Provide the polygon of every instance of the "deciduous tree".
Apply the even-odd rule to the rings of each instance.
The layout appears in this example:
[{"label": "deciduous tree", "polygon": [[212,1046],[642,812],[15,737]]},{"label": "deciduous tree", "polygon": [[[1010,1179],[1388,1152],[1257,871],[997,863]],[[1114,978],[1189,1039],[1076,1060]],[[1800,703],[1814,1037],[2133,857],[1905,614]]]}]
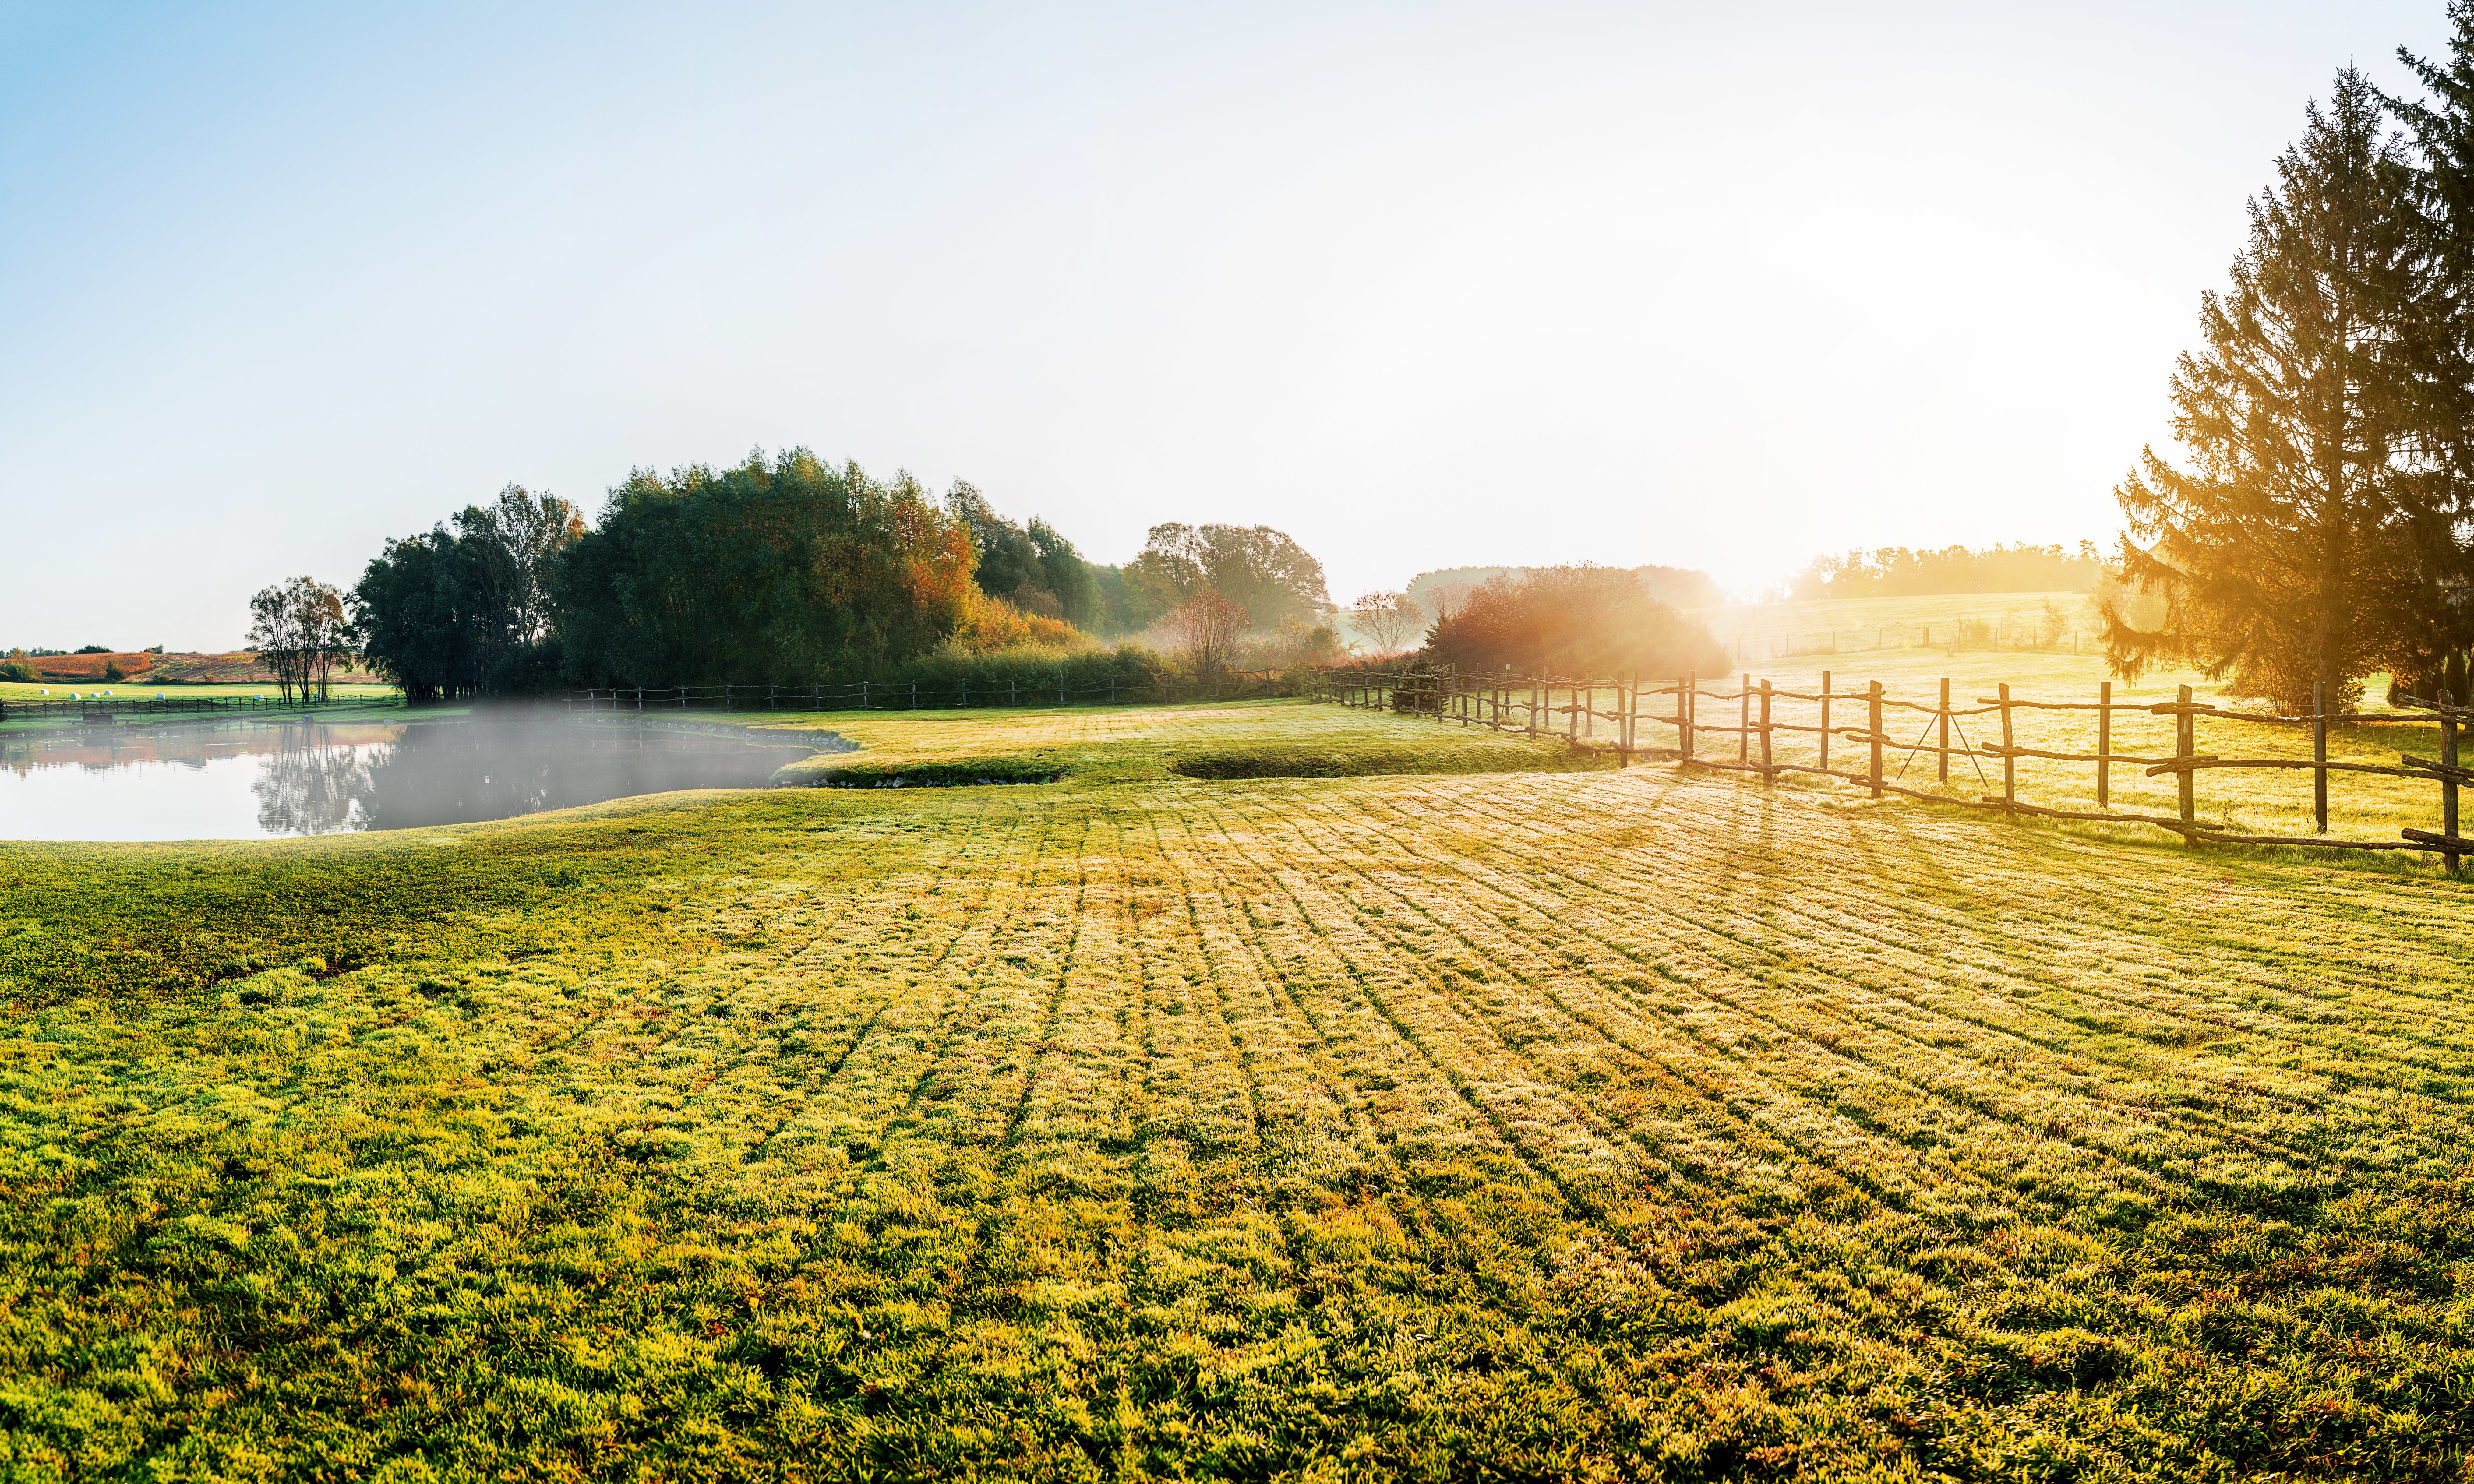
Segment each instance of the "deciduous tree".
[{"label": "deciduous tree", "polygon": [[926,652],[958,630],[969,613],[975,557],[969,530],[906,474],[877,481],[852,463],[836,468],[802,448],[720,471],[697,465],[664,476],[641,470],[613,492],[598,523],[561,556],[556,588],[568,673],[579,682],[627,684],[801,683],[859,673]]},{"label": "deciduous tree", "polygon": [[1150,528],[1145,549],[1127,572],[1127,583],[1155,614],[1177,604],[1207,587],[1243,607],[1252,627],[1275,627],[1287,618],[1319,618],[1331,610],[1322,566],[1288,535],[1267,526],[1190,525],[1168,522]]},{"label": "deciduous tree", "polygon": [[1380,591],[1360,596],[1351,605],[1348,614],[1358,632],[1373,644],[1378,653],[1391,655],[1410,646],[1411,641],[1421,634],[1429,620],[1423,609],[1400,592]]},{"label": "deciduous tree", "polygon": [[1166,625],[1176,646],[1199,675],[1215,676],[1225,671],[1249,625],[1247,611],[1214,588],[1204,587],[1194,593],[1167,617]]},{"label": "deciduous tree", "polygon": [[1590,674],[1637,673],[1663,678],[1688,671],[1715,673],[1726,669],[1726,654],[1703,626],[1650,596],[1637,572],[1576,565],[1528,570],[1483,583],[1433,625],[1423,655],[1428,660],[1454,664],[1467,670],[1534,669]]},{"label": "deciduous tree", "polygon": [[333,667],[350,659],[352,651],[343,596],[334,587],[304,576],[260,590],[251,600],[252,625],[247,639],[262,664],[274,672],[282,699],[326,699]]}]

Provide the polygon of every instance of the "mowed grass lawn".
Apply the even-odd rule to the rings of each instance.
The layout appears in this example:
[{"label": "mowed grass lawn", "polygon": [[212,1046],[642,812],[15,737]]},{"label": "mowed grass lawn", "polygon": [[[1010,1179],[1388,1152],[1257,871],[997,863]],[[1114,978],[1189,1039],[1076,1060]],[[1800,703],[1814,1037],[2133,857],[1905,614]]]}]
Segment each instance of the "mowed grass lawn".
[{"label": "mowed grass lawn", "polygon": [[[2468,892],[2438,874],[2151,846],[1649,769],[1560,772],[1525,744],[1329,707],[1277,706],[834,719],[889,769],[1056,767],[1055,786],[828,789],[672,795],[479,827],[264,844],[0,844],[0,1472],[14,1477],[1159,1477],[2461,1478],[2471,1438]],[[1269,773],[1417,756],[1433,769],[1329,777],[1185,778],[1180,760]]]}]

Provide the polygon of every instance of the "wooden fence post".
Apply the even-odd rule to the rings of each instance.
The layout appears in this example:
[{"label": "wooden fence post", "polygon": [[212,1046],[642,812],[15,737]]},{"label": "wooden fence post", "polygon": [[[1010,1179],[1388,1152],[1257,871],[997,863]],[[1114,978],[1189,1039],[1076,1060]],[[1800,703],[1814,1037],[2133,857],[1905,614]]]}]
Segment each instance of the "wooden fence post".
[{"label": "wooden fence post", "polygon": [[1760,693],[1761,764],[1765,787],[1774,786],[1773,755],[1771,724],[1772,682],[1766,678],[1761,681]]},{"label": "wooden fence post", "polygon": [[1950,776],[1950,736],[1952,719],[1949,677],[1942,677],[1940,684],[1940,695],[1938,720],[1939,737],[1938,755],[1938,781],[1946,786]]},{"label": "wooden fence post", "polygon": [[1883,796],[1882,694],[1881,682],[1875,680],[1869,686],[1870,779],[1871,796],[1878,800]]},{"label": "wooden fence post", "polygon": [[[2315,682],[2313,697],[2314,762],[2323,766],[2327,760],[2326,686],[2322,683]],[[2314,802],[2316,830],[2321,835],[2329,833],[2327,770],[2320,765],[2314,769]]]},{"label": "wooden fence post", "polygon": [[2176,712],[2176,757],[2183,765],[2178,770],[2178,802],[2179,817],[2185,827],[2184,838],[2186,845],[2195,846],[2198,840],[2189,828],[2195,822],[2195,769],[2188,765],[2195,755],[2195,719],[2191,712],[2192,688],[2184,684],[2178,691],[2179,708]]},{"label": "wooden fence post", "polygon": [[1695,676],[1678,676],[1676,697],[1678,719],[1680,763],[1687,769],[1694,762],[1694,742],[1691,714],[1691,697],[1696,685]]},{"label": "wooden fence post", "polygon": [[1831,693],[1831,671],[1825,669],[1822,673],[1820,699],[1820,722],[1818,766],[1825,772],[1829,769],[1830,725],[1830,715]]},{"label": "wooden fence post", "polygon": [[2004,795],[2005,810],[2015,806],[2015,764],[2013,720],[2008,683],[1999,685],[1999,696],[2001,713],[2003,742]]},{"label": "wooden fence post", "polygon": [[2108,680],[2100,683],[2098,713],[2097,800],[2099,811],[2109,807],[2109,773],[2111,758],[2110,717],[2112,706],[2112,682]]},{"label": "wooden fence post", "polygon": [[1750,756],[1750,716],[1752,678],[1748,672],[1743,672],[1740,677],[1739,687],[1738,765],[1748,765]]},{"label": "wooden fence post", "polygon": [[[2441,764],[2453,771],[2459,765],[2458,730],[2453,693],[2445,689],[2438,691],[2437,698],[2440,704],[2441,739]],[[2442,818],[2442,834],[2452,843],[2459,835],[2459,792],[2457,781],[2452,771],[2441,776]],[[2462,857],[2452,848],[2443,855],[2447,870],[2452,874],[2460,873]]]}]

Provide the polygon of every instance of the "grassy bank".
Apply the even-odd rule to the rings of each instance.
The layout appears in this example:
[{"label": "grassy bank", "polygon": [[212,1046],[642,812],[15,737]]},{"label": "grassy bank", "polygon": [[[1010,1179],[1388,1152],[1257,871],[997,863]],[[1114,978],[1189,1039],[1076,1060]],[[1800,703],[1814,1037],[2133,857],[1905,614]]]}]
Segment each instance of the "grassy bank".
[{"label": "grassy bank", "polygon": [[995,711],[838,712],[750,721],[759,735],[828,730],[858,746],[853,751],[823,754],[785,770],[783,782],[864,785],[1039,779],[1096,785],[1165,781],[1176,777],[1338,777],[1374,774],[1592,770],[1605,765],[1556,742],[1370,717],[1336,707],[1260,701],[1118,709],[1073,707]]},{"label": "grassy bank", "polygon": [[[2474,1434],[2462,1367],[2469,1237],[2465,891],[2444,879],[2154,848],[1641,770],[1558,772],[1516,743],[1328,707],[817,718],[890,769],[1031,759],[1061,785],[678,794],[479,827],[233,846],[0,845],[0,1455],[17,1475],[388,1476],[2066,1477],[2449,1476]],[[1385,763],[1361,776],[1194,779],[1174,766],[1198,755],[1277,767]]]}]

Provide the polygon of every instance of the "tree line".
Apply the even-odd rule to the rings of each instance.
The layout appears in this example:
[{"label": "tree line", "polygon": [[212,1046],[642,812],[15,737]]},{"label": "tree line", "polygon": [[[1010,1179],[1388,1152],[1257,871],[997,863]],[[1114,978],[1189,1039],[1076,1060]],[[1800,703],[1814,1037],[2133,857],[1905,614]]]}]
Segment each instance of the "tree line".
[{"label": "tree line", "polygon": [[2198,344],[2178,358],[2169,389],[2179,461],[2149,448],[2115,492],[2128,524],[2113,563],[2116,584],[2100,597],[2110,659],[2123,674],[2182,658],[2293,713],[2310,707],[2316,687],[2333,706],[2351,705],[2365,676],[2387,669],[2400,689],[2467,697],[2468,648],[2474,648],[2474,6],[2453,5],[2449,54],[2435,61],[2398,51],[2426,97],[2388,97],[2351,66],[2338,73],[2327,103],[2307,106],[2301,137],[2275,159],[2273,182],[2249,203],[2246,237],[2224,288],[2201,295]]},{"label": "tree line", "polygon": [[975,651],[1020,645],[1086,649],[1096,638],[1165,627],[1202,667],[1228,663],[1248,629],[1312,628],[1330,608],[1322,565],[1288,535],[1266,526],[1164,523],[1152,527],[1142,552],[1124,566],[1094,564],[1045,521],[1012,522],[963,480],[936,499],[905,473],[885,480],[795,449],[729,467],[631,472],[591,524],[568,502],[510,485],[492,505],[470,505],[426,532],[388,542],[345,598],[350,629],[367,662],[419,701],[575,686],[831,682],[879,673],[958,645]]},{"label": "tree line", "polygon": [[2081,542],[2074,552],[2058,545],[1998,545],[1979,550],[1956,545],[1934,550],[1887,547],[1817,557],[1787,583],[1787,597],[1796,600],[1832,598],[2060,591],[2086,592],[2099,585],[2105,577],[2104,558],[2093,543]]}]

